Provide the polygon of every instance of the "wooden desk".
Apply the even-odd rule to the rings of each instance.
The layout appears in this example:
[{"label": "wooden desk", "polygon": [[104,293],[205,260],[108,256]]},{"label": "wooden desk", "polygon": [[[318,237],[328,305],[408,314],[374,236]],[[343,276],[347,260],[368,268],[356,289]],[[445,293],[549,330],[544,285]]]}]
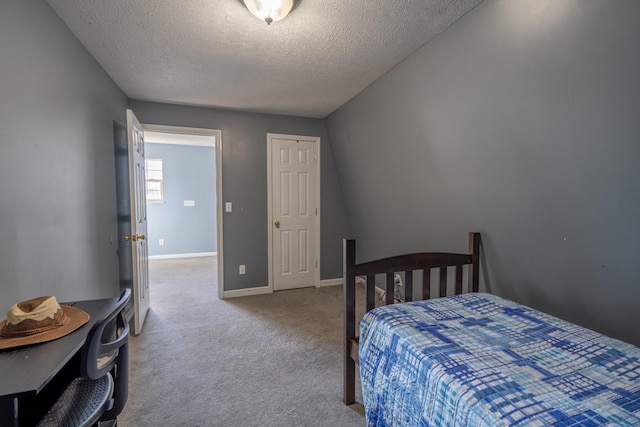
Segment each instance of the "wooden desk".
[{"label": "wooden desk", "polygon": [[116,302],[117,298],[82,301],[76,302],[74,306],[87,312],[90,316],[90,320],[80,328],[70,334],[58,339],[44,343],[21,347],[11,350],[0,350],[0,426],[18,426],[18,409],[20,402],[20,398],[38,394],[73,357],[82,347],[85,342],[87,335],[106,307],[110,306],[112,302]]}]

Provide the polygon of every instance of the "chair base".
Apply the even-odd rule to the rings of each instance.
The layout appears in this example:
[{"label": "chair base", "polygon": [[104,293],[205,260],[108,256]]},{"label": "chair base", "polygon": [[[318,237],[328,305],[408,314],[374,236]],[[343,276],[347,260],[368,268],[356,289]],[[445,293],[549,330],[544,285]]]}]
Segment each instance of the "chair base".
[{"label": "chair base", "polygon": [[[96,380],[92,380],[82,377],[74,378],[69,385],[47,412],[37,426],[42,427],[88,427],[96,424],[103,413],[110,400],[113,393],[114,383],[111,375],[108,374]],[[84,402],[84,405],[78,405],[78,402]]]}]

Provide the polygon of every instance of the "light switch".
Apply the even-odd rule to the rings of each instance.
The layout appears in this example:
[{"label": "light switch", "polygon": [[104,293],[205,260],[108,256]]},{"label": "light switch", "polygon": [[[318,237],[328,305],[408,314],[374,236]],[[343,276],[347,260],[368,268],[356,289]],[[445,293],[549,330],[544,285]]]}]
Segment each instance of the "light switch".
[{"label": "light switch", "polygon": [[232,212],[232,202],[226,202],[225,205],[225,212]]},{"label": "light switch", "polygon": [[194,207],[195,205],[195,201],[193,200],[184,200],[183,205],[186,207]]}]

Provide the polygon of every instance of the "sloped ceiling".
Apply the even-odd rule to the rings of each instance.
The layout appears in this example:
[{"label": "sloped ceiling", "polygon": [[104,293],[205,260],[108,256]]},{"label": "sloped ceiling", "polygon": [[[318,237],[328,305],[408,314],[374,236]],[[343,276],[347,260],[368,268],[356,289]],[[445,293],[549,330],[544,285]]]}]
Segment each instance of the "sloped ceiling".
[{"label": "sloped ceiling", "polygon": [[213,107],[318,118],[325,117],[473,8],[483,0],[379,0],[357,1],[331,0],[302,0],[286,19],[269,26],[253,17],[239,0],[48,0],[48,2],[116,83],[131,99],[167,103]]}]

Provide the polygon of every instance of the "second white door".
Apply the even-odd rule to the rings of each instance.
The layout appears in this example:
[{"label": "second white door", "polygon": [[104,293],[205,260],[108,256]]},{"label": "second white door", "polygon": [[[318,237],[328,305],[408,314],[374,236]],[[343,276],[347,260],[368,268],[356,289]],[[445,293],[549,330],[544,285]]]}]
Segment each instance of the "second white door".
[{"label": "second white door", "polygon": [[269,271],[273,290],[280,290],[304,287],[317,286],[319,279],[319,138],[273,134],[268,134],[269,170],[270,181],[269,190],[270,223],[269,227],[270,261]]}]

